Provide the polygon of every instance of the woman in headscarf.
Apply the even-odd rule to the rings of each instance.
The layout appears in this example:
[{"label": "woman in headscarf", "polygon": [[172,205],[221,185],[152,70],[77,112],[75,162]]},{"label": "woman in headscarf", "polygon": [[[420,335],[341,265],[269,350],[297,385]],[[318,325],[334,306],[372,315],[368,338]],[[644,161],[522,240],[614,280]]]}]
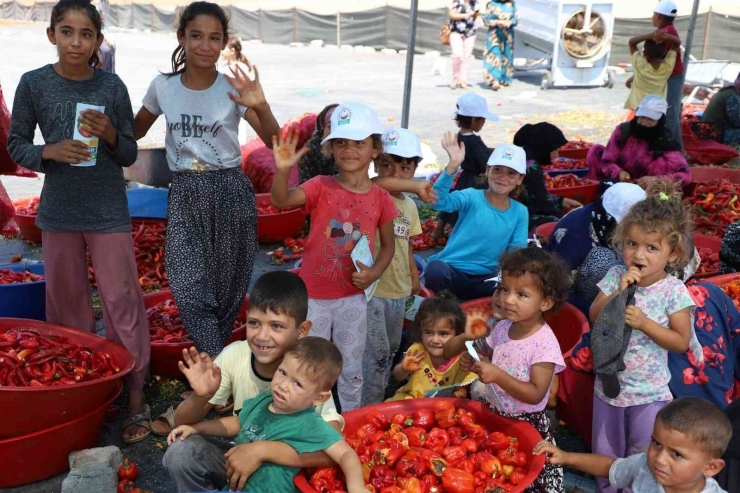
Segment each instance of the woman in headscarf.
[{"label": "woman in headscarf", "polygon": [[567,140],[559,128],[547,122],[542,122],[535,124],[526,124],[515,134],[513,144],[524,148],[527,158],[527,171],[522,184],[523,190],[517,199],[528,208],[530,231],[542,223],[558,221],[565,211],[582,205],[575,200],[552,195],[547,189],[542,166],[550,164],[558,155],[557,150],[565,144]]},{"label": "woman in headscarf", "polygon": [[324,153],[321,144],[322,140],[330,134],[330,119],[334,110],[339,105],[333,104],[327,106],[321,111],[316,120],[315,130],[311,138],[306,141],[305,145],[309,150],[300,160],[298,164],[299,180],[299,185],[316,176],[323,175],[332,176],[338,173],[338,169],[336,166],[333,155]]},{"label": "woman in headscarf", "polygon": [[712,124],[717,128],[721,141],[725,144],[733,146],[740,144],[740,73],[734,82],[724,87],[712,97],[708,105],[701,118],[701,122]]},{"label": "woman in headscarf", "polygon": [[679,142],[675,140],[666,128],[666,120],[667,102],[661,97],[654,95],[647,95],[635,112],[635,118],[629,122],[620,124],[613,133],[606,147],[599,145],[594,146],[588,151],[587,160],[589,171],[588,178],[600,180],[610,180],[624,182],[635,181],[645,189],[654,178],[669,178],[682,182],[684,187],[691,183],[691,175]]},{"label": "woman in headscarf", "polygon": [[588,316],[590,307],[599,292],[597,284],[613,266],[621,263],[621,258],[611,247],[611,236],[617,225],[634,204],[645,199],[645,192],[637,185],[626,183],[618,183],[610,186],[597,201],[572,211],[560,220],[549,239],[546,249],[561,256],[575,274],[568,301]]},{"label": "woman in headscarf", "polygon": [[484,20],[489,29],[484,56],[484,80],[493,90],[497,91],[503,86],[509,86],[513,80],[514,38],[514,28],[518,23],[518,17],[514,0],[492,0],[487,5]]}]

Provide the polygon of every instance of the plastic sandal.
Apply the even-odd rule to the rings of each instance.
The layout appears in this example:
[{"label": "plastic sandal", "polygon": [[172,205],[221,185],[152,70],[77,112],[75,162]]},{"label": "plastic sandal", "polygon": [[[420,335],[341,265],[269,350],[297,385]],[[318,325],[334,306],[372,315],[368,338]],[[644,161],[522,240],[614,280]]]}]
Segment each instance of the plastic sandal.
[{"label": "plastic sandal", "polygon": [[128,416],[124,421],[123,426],[123,430],[132,425],[136,425],[147,429],[147,433],[141,436],[127,440],[123,438],[123,443],[127,445],[140,442],[147,438],[151,433],[152,428],[151,423],[151,412],[149,404],[145,404],[145,411],[143,412]]}]

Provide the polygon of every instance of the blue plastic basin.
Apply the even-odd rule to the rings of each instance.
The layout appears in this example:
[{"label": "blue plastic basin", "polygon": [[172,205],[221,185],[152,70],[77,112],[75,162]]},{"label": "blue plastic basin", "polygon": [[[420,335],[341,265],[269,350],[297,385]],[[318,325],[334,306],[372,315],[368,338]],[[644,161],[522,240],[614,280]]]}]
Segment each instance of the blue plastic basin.
[{"label": "blue plastic basin", "polygon": [[[46,302],[45,293],[46,285],[45,280],[36,282],[5,285],[0,285],[0,317],[24,318],[45,321],[46,317],[45,311],[46,307]],[[0,265],[0,269],[4,270],[23,271],[26,269],[35,274],[44,275],[44,268],[43,264],[13,264],[9,265]]]},{"label": "blue plastic basin", "polygon": [[132,218],[167,219],[168,189],[148,188],[127,189],[127,195],[129,211]]}]

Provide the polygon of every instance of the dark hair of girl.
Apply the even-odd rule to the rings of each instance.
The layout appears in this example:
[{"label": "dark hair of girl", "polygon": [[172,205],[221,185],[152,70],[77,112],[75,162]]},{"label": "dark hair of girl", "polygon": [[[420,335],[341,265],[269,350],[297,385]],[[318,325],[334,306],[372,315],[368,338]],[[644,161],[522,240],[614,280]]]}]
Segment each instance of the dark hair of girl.
[{"label": "dark hair of girl", "polygon": [[238,37],[233,37],[228,42],[227,46],[235,51],[237,61],[246,64],[248,61],[247,57],[242,53],[242,46],[240,41]]},{"label": "dark hair of girl", "polygon": [[[85,12],[95,27],[98,39],[102,33],[103,22],[101,16],[96,7],[92,4],[90,0],[61,0],[53,7],[50,19],[50,28],[53,32],[57,24],[61,22],[66,14],[71,11],[80,11]],[[96,48],[88,62],[90,66],[97,67],[100,62],[97,49]]]},{"label": "dark hair of girl", "polygon": [[[184,38],[186,30],[188,24],[200,15],[209,15],[221,22],[224,39],[228,38],[229,19],[226,13],[222,7],[214,3],[203,1],[196,1],[188,5],[181,13],[176,25],[178,37]],[[184,46],[180,45],[174,50],[171,58],[172,68],[172,72],[164,74],[169,77],[183,73],[186,69],[186,54]]]},{"label": "dark hair of girl", "polygon": [[453,294],[448,291],[443,291],[430,298],[426,299],[420,306],[415,319],[410,335],[413,342],[421,342],[421,333],[424,326],[437,320],[443,319],[448,321],[454,330],[457,336],[465,331],[466,317],[465,313],[460,307],[458,300]]},{"label": "dark hair of girl", "polygon": [[456,123],[459,128],[471,128],[472,126],[473,117],[460,115],[456,115],[455,118]]}]

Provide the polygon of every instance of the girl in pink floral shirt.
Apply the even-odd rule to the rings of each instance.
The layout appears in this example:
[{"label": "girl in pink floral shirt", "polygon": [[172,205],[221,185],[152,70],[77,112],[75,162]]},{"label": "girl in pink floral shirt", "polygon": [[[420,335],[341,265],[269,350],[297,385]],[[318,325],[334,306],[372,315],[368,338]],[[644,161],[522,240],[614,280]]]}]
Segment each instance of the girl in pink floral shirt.
[{"label": "girl in pink floral shirt", "polygon": [[[477,362],[466,351],[460,359],[460,370],[475,372],[486,386],[486,400],[500,414],[528,422],[536,428],[545,440],[555,444],[550,418],[546,411],[548,396],[555,374],[564,370],[564,361],[558,340],[544,319],[544,314],[561,307],[565,302],[570,283],[567,267],[560,258],[539,248],[525,248],[507,251],[500,259],[502,281],[493,296],[493,307],[496,318],[500,319],[486,339],[486,357]],[[533,492],[564,492],[562,467],[547,464],[533,486]],[[466,333],[456,337],[445,345],[445,357],[464,351],[465,340],[473,340],[480,336],[471,329],[477,316],[473,315],[468,318]]]},{"label": "girl in pink floral shirt", "polygon": [[[668,352],[685,353],[689,348],[692,336],[691,311],[694,303],[682,281],[666,273],[667,268],[674,272],[686,267],[691,257],[691,225],[677,183],[658,179],[649,185],[646,199],[634,205],[616,228],[613,239],[614,248],[623,251],[624,265],[613,267],[598,285],[601,291],[590,308],[590,318],[593,323],[607,303],[631,284],[637,285],[633,304],[626,307],[625,323],[633,329],[624,358],[625,370],[617,373],[621,392],[614,398],[607,397],[598,378],[595,385],[592,447],[593,453],[622,458],[643,452],[650,443],[653,423],[657,414],[672,398],[669,386]],[[606,479],[597,479],[599,490],[606,493],[616,492]]]}]

